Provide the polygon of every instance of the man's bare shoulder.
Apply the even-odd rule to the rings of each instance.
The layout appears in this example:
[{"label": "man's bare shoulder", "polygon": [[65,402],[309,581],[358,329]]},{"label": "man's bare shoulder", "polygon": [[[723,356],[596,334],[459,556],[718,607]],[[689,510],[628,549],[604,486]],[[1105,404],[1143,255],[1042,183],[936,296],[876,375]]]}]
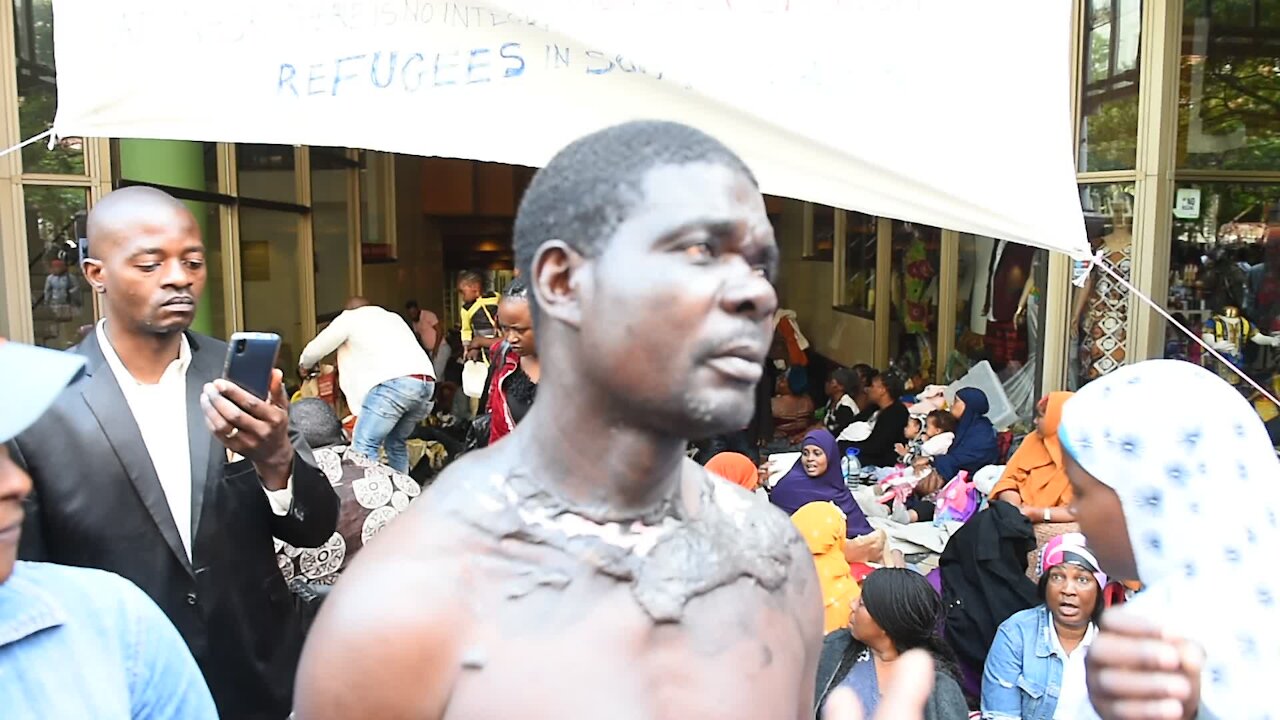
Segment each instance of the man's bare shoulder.
[{"label": "man's bare shoulder", "polygon": [[691,463],[696,469],[697,483],[703,488],[702,497],[708,497],[714,514],[724,519],[735,529],[743,533],[744,542],[772,547],[789,547],[805,544],[787,514],[763,498],[734,484],[715,477],[696,464]]},{"label": "man's bare shoulder", "polygon": [[463,651],[471,630],[471,592],[468,559],[486,550],[495,539],[474,521],[485,514],[477,509],[495,501],[497,486],[477,458],[452,465],[425,494],[363,549],[343,573],[311,629],[299,666],[295,705],[298,719],[389,716],[440,717],[463,661]]}]

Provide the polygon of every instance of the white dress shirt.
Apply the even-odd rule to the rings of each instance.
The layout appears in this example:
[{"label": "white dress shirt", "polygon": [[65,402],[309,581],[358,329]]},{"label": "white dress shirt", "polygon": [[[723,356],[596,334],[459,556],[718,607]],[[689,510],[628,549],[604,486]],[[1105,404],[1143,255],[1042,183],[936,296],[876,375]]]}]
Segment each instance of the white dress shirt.
[{"label": "white dress shirt", "polygon": [[[1071,653],[1067,653],[1060,640],[1051,617],[1050,622],[1050,631],[1051,653],[1059,657],[1063,663],[1063,669],[1058,702],[1053,716],[1055,720],[1092,720],[1098,718],[1088,697],[1085,660],[1088,650],[1097,635],[1096,626],[1091,623],[1079,645]],[[1098,602],[1102,601],[1100,596]]]},{"label": "white dress shirt", "polygon": [[431,360],[421,346],[417,336],[401,316],[374,305],[370,305],[342,312],[303,349],[299,362],[301,366],[311,368],[337,349],[339,383],[352,412],[359,415],[366,395],[374,387],[389,380],[414,375],[421,375],[434,379],[436,375]]},{"label": "white dress shirt", "polygon": [[[191,360],[191,349],[185,334],[181,338],[179,357],[168,365],[157,384],[145,384],[138,381],[123,364],[106,336],[104,319],[96,327],[97,338],[104,356],[122,392],[141,434],[188,557],[192,558],[192,475],[186,401],[186,376]],[[286,514],[292,502],[291,477],[285,489],[273,492],[264,489],[274,513],[281,516]]]}]

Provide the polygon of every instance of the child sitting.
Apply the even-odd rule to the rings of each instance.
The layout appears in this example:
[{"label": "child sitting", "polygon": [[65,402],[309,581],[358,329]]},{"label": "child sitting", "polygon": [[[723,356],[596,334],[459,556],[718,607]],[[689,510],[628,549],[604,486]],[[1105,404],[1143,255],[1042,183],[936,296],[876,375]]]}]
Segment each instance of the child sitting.
[{"label": "child sitting", "polygon": [[913,431],[917,434],[909,445],[899,444],[896,447],[906,467],[881,481],[880,486],[883,493],[878,502],[886,504],[899,500],[905,502],[921,479],[927,476],[932,470],[918,471],[910,465],[918,457],[930,458],[946,453],[954,440],[954,433],[958,421],[949,411],[938,410],[929,413],[925,418],[923,432],[920,431],[920,420],[914,416],[908,423],[906,434],[910,436]]},{"label": "child sitting", "polygon": [[925,432],[926,416],[922,415],[911,415],[904,430],[905,443],[896,443],[895,451],[899,457],[900,464],[911,465],[913,460],[918,454],[926,438]]}]

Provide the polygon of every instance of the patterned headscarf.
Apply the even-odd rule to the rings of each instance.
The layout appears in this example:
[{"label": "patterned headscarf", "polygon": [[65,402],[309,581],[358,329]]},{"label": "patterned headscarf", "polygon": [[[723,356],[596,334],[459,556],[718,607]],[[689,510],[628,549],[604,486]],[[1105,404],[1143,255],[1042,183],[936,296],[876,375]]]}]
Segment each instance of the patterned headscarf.
[{"label": "patterned headscarf", "polygon": [[1085,536],[1080,533],[1066,533],[1050,540],[1042,550],[1038,564],[1037,577],[1043,577],[1051,568],[1065,564],[1073,564],[1093,574],[1100,590],[1108,585],[1107,575],[1100,570],[1100,565],[1092,552],[1087,548]]},{"label": "patterned headscarf", "polygon": [[1280,553],[1280,463],[1259,417],[1241,394],[1214,374],[1198,366],[1175,360],[1153,360],[1125,367],[1087,385],[1066,403],[1059,432],[1064,449],[1089,473],[1116,492],[1121,502],[1139,575],[1146,588],[1127,605],[1162,625],[1168,632],[1198,642],[1208,654],[1201,690],[1202,708],[1219,718],[1255,718],[1278,717],[1261,698],[1280,665],[1280,588],[1274,564]]}]

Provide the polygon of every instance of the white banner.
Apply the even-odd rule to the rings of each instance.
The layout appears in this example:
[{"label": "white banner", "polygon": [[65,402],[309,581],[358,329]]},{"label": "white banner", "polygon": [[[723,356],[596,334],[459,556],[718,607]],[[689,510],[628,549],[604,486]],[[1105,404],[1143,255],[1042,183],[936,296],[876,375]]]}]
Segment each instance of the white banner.
[{"label": "white banner", "polygon": [[59,136],[125,137],[340,146],[541,166],[564,144],[595,129],[637,118],[666,118],[701,127],[743,155],[767,193],[1036,245],[1083,257],[1088,254],[1073,164],[1069,95],[1071,0],[493,0],[471,3],[436,0],[54,0]]}]

